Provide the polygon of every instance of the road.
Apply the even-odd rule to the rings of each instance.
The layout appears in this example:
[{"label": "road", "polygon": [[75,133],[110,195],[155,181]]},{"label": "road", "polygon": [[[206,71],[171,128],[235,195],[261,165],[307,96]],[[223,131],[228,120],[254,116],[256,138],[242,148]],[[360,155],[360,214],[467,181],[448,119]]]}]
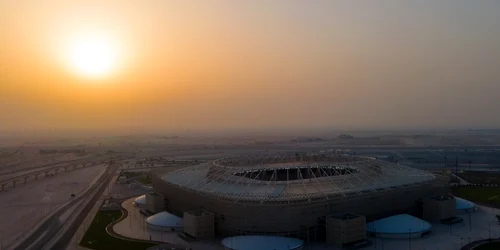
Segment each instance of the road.
[{"label": "road", "polygon": [[[107,167],[105,171],[94,185],[91,186],[79,196],[59,208],[51,214],[47,216],[47,218],[38,225],[14,246],[11,248],[14,250],[29,250],[52,249],[64,249],[71,239],[79,224],[85,217],[105,189],[120,165],[118,164],[112,164]],[[69,210],[77,211],[76,216],[65,216]]]},{"label": "road", "polygon": [[[102,156],[96,155],[84,157],[77,158],[69,160],[57,161],[44,164],[38,165],[33,166],[24,168],[20,167],[9,167],[9,169],[0,171],[0,176],[9,175],[13,175],[18,173],[22,173],[26,172],[26,173],[58,167],[72,166],[80,164],[83,164],[95,162],[108,161],[113,158],[118,158],[127,156],[126,154],[120,153],[115,153],[111,154],[107,154]],[[40,160],[35,161],[40,163]]]},{"label": "road", "polygon": [[85,164],[89,164],[88,166],[96,165],[94,163],[106,162],[111,159],[115,159],[121,155],[106,155],[108,156],[103,156],[90,159],[80,159],[61,162],[53,163],[41,166],[31,168],[31,170],[24,169],[20,171],[13,171],[11,175],[3,176],[3,179],[0,180],[0,184],[2,185],[2,188],[10,183],[20,180],[20,181],[29,179],[29,178],[37,176],[41,174],[64,168],[67,168],[72,166],[76,168],[76,166],[81,165],[82,167],[86,167]]}]

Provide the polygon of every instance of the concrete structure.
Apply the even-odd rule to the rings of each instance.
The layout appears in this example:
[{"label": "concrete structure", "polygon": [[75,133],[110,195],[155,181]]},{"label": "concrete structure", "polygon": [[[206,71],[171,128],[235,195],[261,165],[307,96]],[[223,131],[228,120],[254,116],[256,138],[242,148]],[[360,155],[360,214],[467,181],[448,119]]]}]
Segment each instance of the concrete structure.
[{"label": "concrete structure", "polygon": [[167,212],[161,212],[147,218],[146,221],[147,227],[154,230],[167,231],[181,231],[183,228],[183,223],[182,218],[179,217],[174,215]]},{"label": "concrete structure", "polygon": [[152,178],[154,191],[164,195],[166,210],[179,216],[187,211],[204,210],[214,213],[216,234],[220,235],[263,234],[285,236],[310,240],[325,236],[325,225],[318,222],[329,215],[348,212],[365,216],[367,221],[404,212],[419,215],[423,212],[417,203],[427,197],[437,195],[446,195],[448,191],[448,178],[401,165],[377,160],[373,158],[340,155],[333,153],[301,153],[283,152],[225,158],[211,162],[164,173],[155,173]]},{"label": "concrete structure", "polygon": [[367,231],[371,236],[383,238],[399,238],[403,239],[414,238],[418,238],[427,233],[431,231],[432,225],[425,221],[407,214],[401,214],[393,216],[374,221],[367,224]]},{"label": "concrete structure", "polygon": [[366,217],[348,213],[346,214],[340,214],[326,217],[326,242],[332,245],[340,247],[344,246],[344,244],[360,241],[366,239]]},{"label": "concrete structure", "polygon": [[198,239],[211,239],[215,237],[214,214],[209,212],[203,211],[195,211],[185,212],[183,218],[184,232]]},{"label": "concrete structure", "polygon": [[154,192],[151,192],[146,194],[146,209],[151,212],[154,213],[159,213],[162,211],[164,211],[164,205],[165,207],[164,201],[164,197],[162,194]]},{"label": "concrete structure", "polygon": [[221,242],[225,250],[289,250],[299,250],[303,249],[304,242],[301,240],[292,238],[273,236],[263,236],[251,235],[249,236],[239,236],[224,238]]},{"label": "concrete structure", "polygon": [[147,208],[146,197],[146,195],[142,195],[138,197],[133,200],[134,205],[142,209]]},{"label": "concrete structure", "polygon": [[476,207],[475,203],[472,202],[458,197],[455,197],[456,201],[456,209],[457,213],[465,213],[472,212],[476,211]]},{"label": "concrete structure", "polygon": [[101,161],[96,163],[88,164],[89,165],[78,164],[66,165],[60,166],[56,164],[56,166],[50,166],[45,169],[40,170],[32,171],[5,179],[0,181],[0,191],[4,191],[7,187],[16,187],[16,185],[21,183],[24,184],[28,183],[28,180],[38,180],[40,176],[51,177],[55,176],[61,171],[67,172],[71,170],[76,170],[85,167],[93,166],[101,164]]},{"label": "concrete structure", "polygon": [[128,182],[128,178],[127,180],[126,176],[121,176],[119,177],[117,182],[122,184],[126,184]]},{"label": "concrete structure", "polygon": [[452,218],[456,216],[456,201],[454,197],[450,196],[435,196],[424,200],[423,203],[423,217],[425,220],[438,222],[444,219]]}]

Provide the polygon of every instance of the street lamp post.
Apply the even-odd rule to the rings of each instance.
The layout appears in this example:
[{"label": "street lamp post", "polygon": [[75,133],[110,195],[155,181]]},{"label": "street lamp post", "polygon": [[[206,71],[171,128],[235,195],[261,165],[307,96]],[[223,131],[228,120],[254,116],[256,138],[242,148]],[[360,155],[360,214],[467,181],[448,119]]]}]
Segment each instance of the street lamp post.
[{"label": "street lamp post", "polygon": [[468,216],[469,220],[469,227],[471,233],[472,231],[472,229],[471,218],[472,220],[471,215],[471,211],[470,210],[472,209],[470,205],[469,206]]},{"label": "street lamp post", "polygon": [[488,239],[491,239],[491,223],[489,223],[489,235]]},{"label": "street lamp post", "polygon": [[411,229],[409,229],[409,233],[408,237],[409,241],[409,249],[411,249]]},{"label": "street lamp post", "polygon": [[490,222],[488,224],[489,238],[487,239],[491,239],[491,224],[494,223],[498,223],[495,221]]}]

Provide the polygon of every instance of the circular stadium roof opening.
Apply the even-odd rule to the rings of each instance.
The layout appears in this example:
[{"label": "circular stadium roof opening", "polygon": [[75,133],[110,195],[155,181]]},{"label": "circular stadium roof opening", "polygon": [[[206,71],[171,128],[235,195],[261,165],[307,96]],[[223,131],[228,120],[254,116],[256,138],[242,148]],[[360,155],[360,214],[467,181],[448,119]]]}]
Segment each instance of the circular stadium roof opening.
[{"label": "circular stadium roof opening", "polygon": [[177,187],[194,191],[221,198],[238,201],[247,200],[269,201],[323,199],[335,198],[341,196],[356,195],[412,185],[420,185],[436,178],[433,174],[397,164],[380,161],[370,158],[351,156],[347,157],[336,154],[321,154],[313,155],[308,158],[289,152],[282,153],[270,153],[223,158],[210,163],[185,168],[167,173],[162,176],[163,180]]},{"label": "circular stadium roof opening", "polygon": [[347,167],[339,166],[325,165],[327,166],[301,166],[295,167],[277,168],[255,169],[248,170],[244,171],[235,172],[233,175],[247,178],[255,180],[266,181],[289,181],[307,179],[314,178],[329,177],[343,175],[353,174],[359,172],[356,169]]},{"label": "circular stadium roof opening", "polygon": [[406,214],[401,214],[389,217],[388,217],[368,223],[367,223],[366,227],[369,234],[373,236],[383,238],[418,238],[427,233],[431,231],[432,225],[429,223],[416,217]]},{"label": "circular stadium roof opening", "polygon": [[237,236],[224,238],[221,242],[225,249],[230,250],[257,250],[255,249],[264,250],[295,250],[302,249],[304,241],[297,239],[285,237],[273,236],[250,235],[248,236]]}]

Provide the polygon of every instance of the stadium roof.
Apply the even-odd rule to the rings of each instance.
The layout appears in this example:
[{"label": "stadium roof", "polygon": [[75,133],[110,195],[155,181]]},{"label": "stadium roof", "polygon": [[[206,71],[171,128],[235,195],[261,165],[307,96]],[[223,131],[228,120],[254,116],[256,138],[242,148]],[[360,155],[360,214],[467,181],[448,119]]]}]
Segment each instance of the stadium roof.
[{"label": "stadium roof", "polygon": [[182,218],[179,217],[164,211],[151,216],[146,219],[147,224],[159,227],[176,228],[182,228],[183,226]]},{"label": "stadium roof", "polygon": [[224,238],[220,243],[226,248],[236,250],[257,250],[255,249],[264,250],[289,250],[298,249],[303,246],[304,241],[297,239],[284,237],[274,236],[266,236],[252,235],[250,236],[239,236]]},{"label": "stadium roof", "polygon": [[134,203],[142,205],[145,205],[146,203],[146,196],[144,195],[142,195],[134,199]]},{"label": "stadium roof", "polygon": [[237,201],[241,200],[280,201],[339,198],[392,189],[406,187],[410,185],[419,185],[436,178],[433,174],[402,165],[377,160],[373,158],[369,158],[341,155],[334,153],[317,153],[311,154],[284,152],[227,158],[170,172],[163,175],[164,180],[173,184],[187,189]]},{"label": "stadium roof", "polygon": [[475,207],[475,203],[472,202],[461,198],[455,197],[456,201],[456,210],[466,210],[471,209]]},{"label": "stadium roof", "polygon": [[400,214],[371,222],[366,224],[367,231],[371,233],[384,234],[404,234],[422,232],[426,232],[433,228],[431,224],[425,221],[407,214]]}]

